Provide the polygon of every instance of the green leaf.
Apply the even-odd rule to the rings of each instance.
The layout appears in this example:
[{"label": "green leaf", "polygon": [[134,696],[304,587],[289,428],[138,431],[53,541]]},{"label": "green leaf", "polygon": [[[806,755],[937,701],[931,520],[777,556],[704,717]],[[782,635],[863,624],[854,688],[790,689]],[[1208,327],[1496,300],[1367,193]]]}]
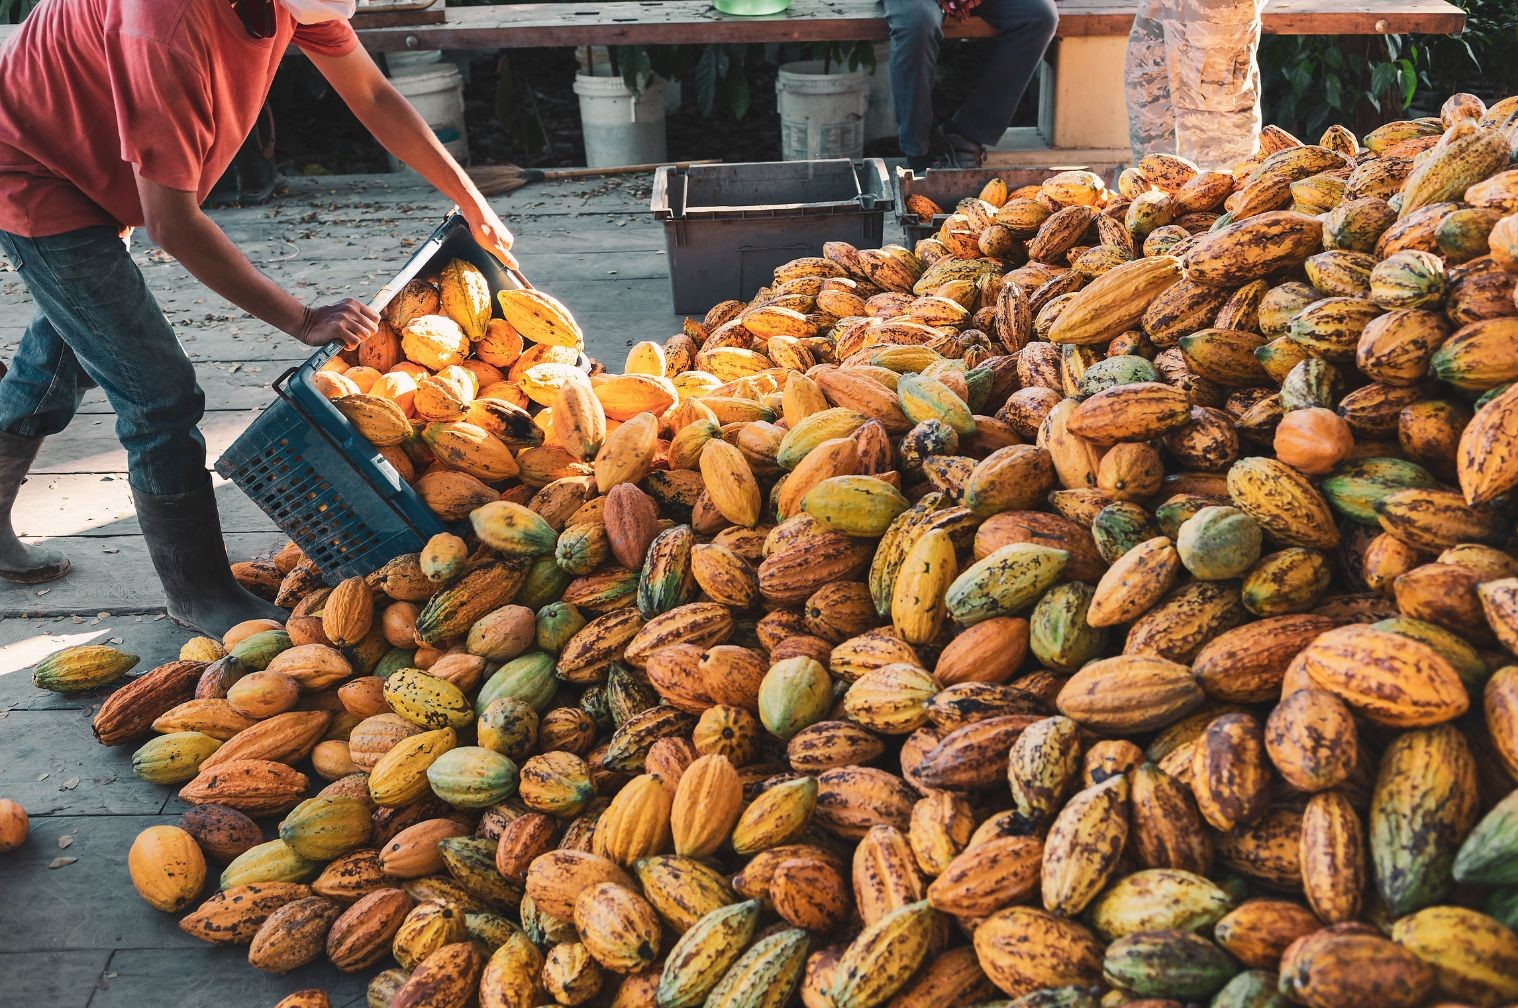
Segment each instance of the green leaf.
[{"label": "green leaf", "polygon": [[732,76],[732,86],[729,98],[729,108],[735,119],[742,120],[747,114],[751,106],[751,94],[749,88],[747,76],[741,72]]},{"label": "green leaf", "polygon": [[718,74],[717,66],[720,53],[716,46],[708,46],[703,50],[695,68],[694,77],[697,106],[703,116],[709,117],[712,113],[716,98]]},{"label": "green leaf", "polygon": [[1311,68],[1304,62],[1293,66],[1288,72],[1288,78],[1291,83],[1296,94],[1301,95],[1305,93],[1312,80]]},{"label": "green leaf", "polygon": [[649,57],[646,47],[636,46],[613,46],[609,48],[614,69],[619,71],[625,86],[635,95],[640,94],[647,81]]},{"label": "green leaf", "polygon": [[1409,108],[1417,92],[1418,76],[1411,62],[1405,59],[1398,61],[1398,65],[1402,72],[1402,95],[1401,100],[1403,109]]},{"label": "green leaf", "polygon": [[1327,76],[1323,82],[1325,98],[1329,106],[1337,110],[1344,108],[1344,95],[1340,80],[1333,76]]}]

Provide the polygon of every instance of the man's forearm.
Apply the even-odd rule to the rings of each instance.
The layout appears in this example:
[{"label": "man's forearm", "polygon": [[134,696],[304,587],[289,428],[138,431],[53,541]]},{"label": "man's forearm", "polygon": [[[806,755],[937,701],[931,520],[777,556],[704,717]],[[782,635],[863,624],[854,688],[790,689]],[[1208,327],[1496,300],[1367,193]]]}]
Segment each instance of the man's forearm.
[{"label": "man's forearm", "polygon": [[233,304],[285,333],[295,335],[299,330],[305,315],[305,308],[300,302],[255,268],[246,257],[207,216],[198,212],[169,224],[149,229],[152,236],[162,249],[177,260],[202,283]]}]

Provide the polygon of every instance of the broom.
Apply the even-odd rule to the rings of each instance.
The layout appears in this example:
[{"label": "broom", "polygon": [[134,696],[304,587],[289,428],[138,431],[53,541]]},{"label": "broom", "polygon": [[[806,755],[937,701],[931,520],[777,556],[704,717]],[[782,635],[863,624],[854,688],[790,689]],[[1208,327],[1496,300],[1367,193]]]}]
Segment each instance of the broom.
[{"label": "broom", "polygon": [[[508,194],[533,182],[571,180],[651,172],[667,163],[644,164],[591,168],[551,169],[523,168],[513,164],[482,166],[469,169],[469,174],[484,196],[492,196]],[[704,165],[721,163],[716,159],[670,163],[674,167],[682,170],[693,165]]]}]

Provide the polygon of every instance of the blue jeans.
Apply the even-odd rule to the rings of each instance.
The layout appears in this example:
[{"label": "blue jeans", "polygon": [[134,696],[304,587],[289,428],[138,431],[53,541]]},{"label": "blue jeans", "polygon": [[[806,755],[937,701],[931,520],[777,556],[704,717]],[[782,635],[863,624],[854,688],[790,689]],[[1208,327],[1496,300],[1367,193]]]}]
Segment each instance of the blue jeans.
[{"label": "blue jeans", "polygon": [[[973,12],[998,30],[976,86],[948,124],[948,130],[985,146],[995,145],[1007,129],[1057,27],[1058,14],[1053,0],[984,0]],[[932,98],[944,17],[936,0],[884,0],[891,39],[890,71],[901,151],[908,157],[926,157],[933,118]]]},{"label": "blue jeans", "polygon": [[123,241],[110,226],[95,226],[35,239],[0,231],[0,250],[20,275],[36,303],[36,313],[0,386],[0,430],[24,437],[43,437],[62,432],[72,419],[85,392],[97,386],[103,390],[117,415],[116,432],[128,455],[129,479],[134,489],[158,496],[199,490],[207,481],[205,442],[196,427],[204,411],[204,397],[191,364]]}]

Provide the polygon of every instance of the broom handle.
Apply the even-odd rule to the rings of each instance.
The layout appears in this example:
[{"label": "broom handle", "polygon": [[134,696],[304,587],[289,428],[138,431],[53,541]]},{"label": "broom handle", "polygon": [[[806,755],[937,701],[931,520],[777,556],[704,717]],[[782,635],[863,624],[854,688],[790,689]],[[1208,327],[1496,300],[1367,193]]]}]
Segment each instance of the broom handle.
[{"label": "broom handle", "polygon": [[596,168],[543,169],[543,180],[554,181],[631,174],[648,172],[667,165],[683,170],[693,165],[705,165],[721,163],[719,158],[693,161],[652,163]]}]

